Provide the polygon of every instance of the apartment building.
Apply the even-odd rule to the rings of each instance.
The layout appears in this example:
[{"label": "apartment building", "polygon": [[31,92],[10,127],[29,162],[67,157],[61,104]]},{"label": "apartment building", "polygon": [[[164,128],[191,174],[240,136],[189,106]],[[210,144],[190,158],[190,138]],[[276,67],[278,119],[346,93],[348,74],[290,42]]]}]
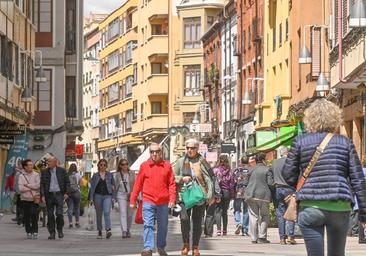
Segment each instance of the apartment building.
[{"label": "apartment building", "polygon": [[78,162],[79,164],[79,168],[85,172],[92,173],[97,172],[97,163],[98,159],[97,148],[97,141],[99,138],[99,105],[100,101],[99,94],[99,87],[101,64],[100,66],[99,55],[101,39],[101,34],[99,30],[99,23],[103,21],[107,16],[106,14],[96,14],[92,13],[84,19],[84,44],[83,67],[83,124],[84,130],[82,135],[77,141],[77,145],[82,145],[83,152],[82,157]]},{"label": "apartment building", "polygon": [[133,92],[138,83],[137,69],[138,57],[137,46],[138,48],[138,21],[137,10],[139,1],[135,0],[122,1],[121,6],[100,23],[99,28],[101,35],[101,50],[99,55],[101,68],[101,79],[99,83],[99,94],[100,98],[99,109],[99,138],[97,144],[98,153],[100,158],[106,158],[109,162],[109,168],[114,169],[118,160],[122,158],[127,158],[130,163],[134,162],[143,149],[138,148],[141,143],[141,139],[134,136],[133,132],[134,110]]},{"label": "apartment building", "polygon": [[76,161],[76,154],[75,150],[76,138],[81,135],[83,130],[82,119],[82,85],[83,27],[83,0],[35,0],[34,4],[36,33],[35,38],[35,46],[38,51],[42,53],[42,71],[46,79],[40,82],[35,83],[33,90],[33,94],[37,99],[37,107],[35,111],[34,130],[30,131],[29,142],[29,157],[34,160],[39,160],[45,153],[51,153],[57,157],[61,163],[72,162]]},{"label": "apartment building", "polygon": [[[21,159],[27,155],[27,150],[25,128],[32,129],[35,109],[36,105],[36,100],[31,93],[34,85],[34,81],[40,78],[39,69],[39,55],[35,50],[35,33],[36,15],[34,11],[35,1],[1,1],[0,4],[0,128],[0,181],[2,181],[0,189],[1,195],[1,204],[0,208],[8,208],[10,202],[5,203],[2,196],[6,178],[12,172],[12,168],[16,166]],[[14,130],[21,130],[24,135],[16,136],[12,135],[7,129]],[[11,156],[8,152],[12,145],[17,146],[17,155],[14,150]]]},{"label": "apartment building", "polygon": [[204,60],[204,52],[201,38],[213,24],[218,14],[224,7],[224,0],[186,0],[182,1],[173,1],[169,7],[169,90],[169,111],[169,126],[170,130],[175,132],[171,133],[170,150],[170,159],[172,162],[185,152],[184,141],[189,136],[194,136],[199,138],[200,134],[195,132],[189,134],[188,127],[194,122],[199,124],[207,122],[207,116],[213,111],[209,107],[208,103],[204,101],[204,73],[205,69]]}]

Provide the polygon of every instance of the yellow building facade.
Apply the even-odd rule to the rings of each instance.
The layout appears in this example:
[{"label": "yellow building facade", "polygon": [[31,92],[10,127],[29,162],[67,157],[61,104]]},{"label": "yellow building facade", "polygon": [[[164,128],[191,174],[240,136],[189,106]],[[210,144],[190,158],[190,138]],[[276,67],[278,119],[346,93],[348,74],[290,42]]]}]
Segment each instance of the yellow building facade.
[{"label": "yellow building facade", "polygon": [[178,133],[171,136],[170,151],[170,159],[173,163],[184,151],[184,141],[188,134],[181,128],[184,126],[189,127],[195,116],[200,116],[199,106],[204,104],[203,91],[204,57],[203,48],[201,41],[202,36],[215,21],[218,13],[222,10],[225,0],[219,0],[205,1],[199,0],[191,0],[187,1],[172,1],[169,14],[169,22],[170,26],[169,35],[169,128],[177,128]]},{"label": "yellow building facade", "polygon": [[101,49],[100,53],[101,77],[99,85],[100,104],[99,117],[99,138],[97,145],[100,158],[106,158],[109,162],[111,168],[113,168],[117,161],[122,158],[127,158],[131,163],[137,158],[134,147],[140,143],[139,139],[133,136],[132,124],[133,120],[133,89],[137,84],[137,68],[138,56],[136,52],[138,35],[137,16],[138,0],[129,0],[107,17],[99,26],[99,30],[101,34]]},{"label": "yellow building facade", "polygon": [[[265,8],[264,23],[264,81],[257,80],[256,85],[262,90],[264,98],[262,102],[256,106],[256,129],[258,130],[268,128],[275,121],[280,121],[286,118],[289,107],[291,94],[290,55],[291,54],[290,41],[285,39],[286,26],[285,24],[289,22],[289,12],[290,8],[288,0],[282,1],[278,1],[266,0],[264,8]],[[279,110],[279,99],[282,106]]]},{"label": "yellow building facade", "polygon": [[137,17],[136,22],[138,29],[137,37],[138,41],[138,45],[136,49],[136,56],[137,64],[136,68],[138,75],[137,81],[133,89],[132,105],[133,109],[132,133],[134,137],[142,140],[145,147],[151,142],[155,142],[160,143],[167,133],[168,121],[168,35],[169,28],[168,21],[168,5],[166,0],[152,0],[148,1],[139,1],[136,14]]}]

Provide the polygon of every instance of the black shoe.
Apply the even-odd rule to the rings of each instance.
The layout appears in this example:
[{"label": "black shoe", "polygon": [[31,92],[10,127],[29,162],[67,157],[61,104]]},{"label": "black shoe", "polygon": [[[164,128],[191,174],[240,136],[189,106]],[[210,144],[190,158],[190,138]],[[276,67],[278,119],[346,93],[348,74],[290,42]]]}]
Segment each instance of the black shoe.
[{"label": "black shoe", "polygon": [[98,231],[97,239],[102,239],[102,231]]},{"label": "black shoe", "polygon": [[79,223],[75,223],[75,226],[76,228],[80,228],[80,224]]},{"label": "black shoe", "polygon": [[366,244],[366,239],[359,239],[358,243],[361,244]]},{"label": "black shoe", "polygon": [[64,236],[63,231],[61,230],[59,231],[58,232],[58,236],[61,240]]},{"label": "black shoe", "polygon": [[251,241],[252,244],[257,244],[259,242],[255,241]]},{"label": "black shoe", "polygon": [[258,238],[258,243],[266,244],[264,243],[270,243],[270,241],[265,238]]},{"label": "black shoe", "polygon": [[51,233],[49,237],[48,236],[48,240],[55,240],[55,233]]},{"label": "black shoe", "polygon": [[109,239],[112,235],[112,233],[110,229],[106,231],[106,239]]},{"label": "black shoe", "polygon": [[15,218],[10,219],[15,222],[19,221],[17,220],[19,219],[15,217]]},{"label": "black shoe", "polygon": [[70,229],[73,228],[73,224],[69,224],[69,227]]}]

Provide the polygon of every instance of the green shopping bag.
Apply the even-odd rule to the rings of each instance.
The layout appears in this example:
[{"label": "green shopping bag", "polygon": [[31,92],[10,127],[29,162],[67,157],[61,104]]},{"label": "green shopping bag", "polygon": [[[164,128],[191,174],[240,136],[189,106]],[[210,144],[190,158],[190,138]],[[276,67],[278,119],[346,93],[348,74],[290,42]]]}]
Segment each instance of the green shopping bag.
[{"label": "green shopping bag", "polygon": [[189,209],[197,205],[201,205],[206,202],[206,198],[201,187],[197,182],[193,181],[188,185],[184,183],[183,190],[181,193],[181,198],[183,202],[186,209]]}]

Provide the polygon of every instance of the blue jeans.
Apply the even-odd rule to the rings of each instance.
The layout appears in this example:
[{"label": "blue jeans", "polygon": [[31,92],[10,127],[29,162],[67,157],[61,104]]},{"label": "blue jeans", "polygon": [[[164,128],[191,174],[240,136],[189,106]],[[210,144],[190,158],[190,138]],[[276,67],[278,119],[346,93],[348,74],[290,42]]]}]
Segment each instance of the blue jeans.
[{"label": "blue jeans", "polygon": [[168,204],[157,206],[143,201],[142,215],[144,224],[144,250],[154,250],[155,246],[154,237],[154,224],[155,218],[157,221],[157,248],[165,249],[166,245],[166,239],[168,228]]},{"label": "blue jeans", "polygon": [[[286,196],[293,192],[291,191],[293,190],[286,188],[276,188],[276,194],[275,192],[276,202],[276,213],[278,224],[279,235],[281,240],[285,239],[287,238],[286,231],[286,220],[283,218],[285,211],[286,213],[287,205],[284,200]],[[294,237],[294,233],[295,223],[288,220],[287,225],[288,223],[287,229],[289,238],[290,237]]]},{"label": "blue jeans", "polygon": [[[244,233],[248,232],[249,219],[248,208],[248,207],[244,199],[240,198],[236,198],[234,201],[234,217],[236,225],[242,225],[242,232]],[[242,220],[241,217],[241,212],[243,212],[242,216]]]},{"label": "blue jeans", "polygon": [[80,202],[81,198],[80,191],[76,191],[78,192],[70,193],[68,196],[67,202],[68,210],[68,219],[70,224],[72,224],[72,216],[75,215],[75,221],[78,222],[79,222],[80,210]]},{"label": "blue jeans", "polygon": [[106,195],[94,194],[94,203],[96,211],[97,229],[98,231],[102,231],[103,228],[102,223],[102,217],[104,214],[105,227],[106,231],[111,229],[111,221],[110,217],[112,202],[112,195]]},{"label": "blue jeans", "polygon": [[298,216],[298,223],[305,241],[308,256],[324,256],[324,228],[326,227],[328,241],[327,246],[329,256],[345,256],[345,250],[346,238],[348,229],[350,212],[343,212],[327,211],[309,207],[305,207],[300,209]]}]

